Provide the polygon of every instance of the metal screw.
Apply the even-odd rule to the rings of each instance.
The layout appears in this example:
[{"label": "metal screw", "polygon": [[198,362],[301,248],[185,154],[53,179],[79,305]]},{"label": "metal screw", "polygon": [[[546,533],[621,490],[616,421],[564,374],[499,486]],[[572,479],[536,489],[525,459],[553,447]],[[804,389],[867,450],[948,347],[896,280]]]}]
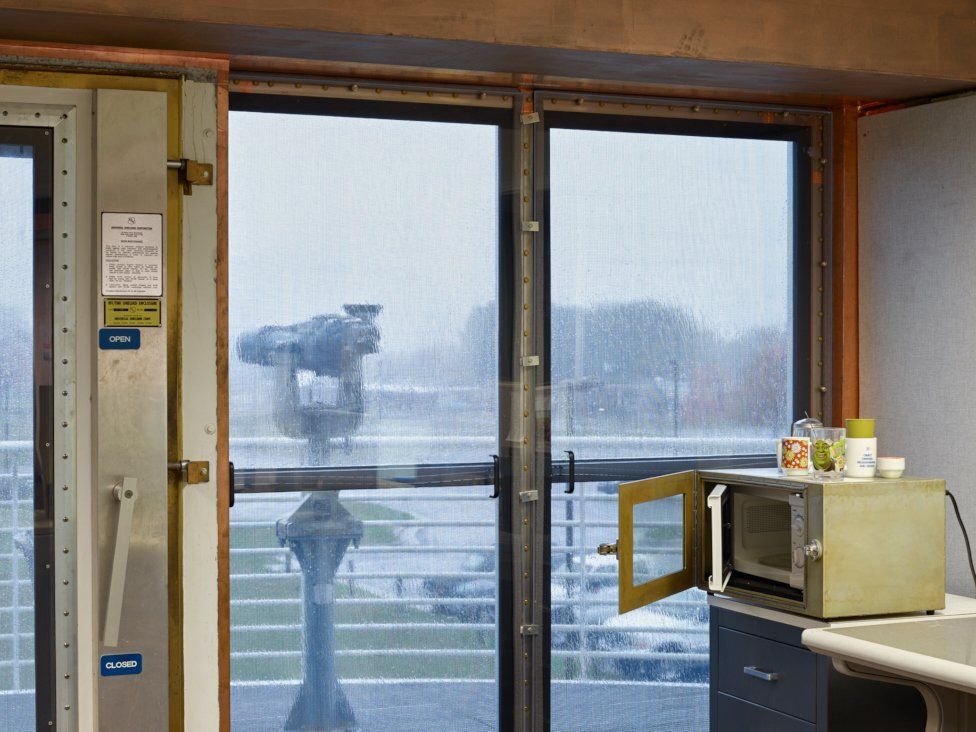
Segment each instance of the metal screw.
[{"label": "metal screw", "polygon": [[826,393],[828,389],[827,386],[823,385],[819,387],[819,391],[822,393]]}]

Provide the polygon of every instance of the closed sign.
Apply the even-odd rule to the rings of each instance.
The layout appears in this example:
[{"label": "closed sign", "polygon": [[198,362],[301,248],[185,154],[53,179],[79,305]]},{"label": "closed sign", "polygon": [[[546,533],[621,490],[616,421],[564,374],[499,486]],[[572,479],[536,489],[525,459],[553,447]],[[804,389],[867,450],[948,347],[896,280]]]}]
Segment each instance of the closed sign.
[{"label": "closed sign", "polygon": [[141,673],[142,669],[142,655],[138,653],[132,653],[128,654],[121,654],[105,655],[101,657],[100,666],[102,676],[130,675],[137,675]]}]

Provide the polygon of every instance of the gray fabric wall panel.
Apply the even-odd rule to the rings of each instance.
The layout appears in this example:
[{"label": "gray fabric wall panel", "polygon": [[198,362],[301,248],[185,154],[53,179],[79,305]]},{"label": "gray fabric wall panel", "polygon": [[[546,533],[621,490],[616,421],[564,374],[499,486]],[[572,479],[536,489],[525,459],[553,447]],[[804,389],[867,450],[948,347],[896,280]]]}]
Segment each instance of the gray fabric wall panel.
[{"label": "gray fabric wall panel", "polygon": [[[958,500],[971,537],[976,533],[976,97],[972,96],[863,118],[859,124],[859,173],[860,415],[878,419],[879,455],[905,455],[909,474],[945,478]],[[947,520],[948,592],[973,596],[975,592],[968,570],[962,538],[949,507]]]}]

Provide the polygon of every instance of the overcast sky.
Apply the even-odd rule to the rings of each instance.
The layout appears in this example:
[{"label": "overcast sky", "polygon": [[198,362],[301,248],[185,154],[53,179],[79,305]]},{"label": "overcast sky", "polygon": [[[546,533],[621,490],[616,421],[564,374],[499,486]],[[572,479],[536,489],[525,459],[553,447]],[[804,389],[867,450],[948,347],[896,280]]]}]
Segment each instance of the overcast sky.
[{"label": "overcast sky", "polygon": [[[498,157],[496,129],[482,125],[234,112],[230,122],[231,333],[269,323],[287,324],[321,313],[337,312],[344,302],[373,302],[385,306],[380,320],[385,351],[416,348],[456,336],[474,306],[493,301],[496,283]],[[552,131],[552,194],[553,302],[578,305],[652,298],[682,306],[727,332],[755,325],[783,326],[787,323],[791,245],[789,143],[557,129]]]},{"label": "overcast sky", "polygon": [[11,147],[0,145],[0,281],[3,285],[0,289],[0,333],[10,333],[12,327],[30,333],[33,305],[32,281],[33,245],[33,160],[28,157],[11,157]]}]

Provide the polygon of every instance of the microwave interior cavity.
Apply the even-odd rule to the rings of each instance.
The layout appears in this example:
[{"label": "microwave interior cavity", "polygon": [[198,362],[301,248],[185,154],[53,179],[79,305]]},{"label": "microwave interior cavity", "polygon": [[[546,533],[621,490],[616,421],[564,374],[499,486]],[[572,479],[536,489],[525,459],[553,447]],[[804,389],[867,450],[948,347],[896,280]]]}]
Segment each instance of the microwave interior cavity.
[{"label": "microwave interior cavity", "polygon": [[795,601],[803,601],[804,577],[803,563],[795,550],[804,542],[803,494],[791,491],[727,484],[730,496],[723,509],[723,548],[727,567],[731,567],[730,587],[776,596]]}]

